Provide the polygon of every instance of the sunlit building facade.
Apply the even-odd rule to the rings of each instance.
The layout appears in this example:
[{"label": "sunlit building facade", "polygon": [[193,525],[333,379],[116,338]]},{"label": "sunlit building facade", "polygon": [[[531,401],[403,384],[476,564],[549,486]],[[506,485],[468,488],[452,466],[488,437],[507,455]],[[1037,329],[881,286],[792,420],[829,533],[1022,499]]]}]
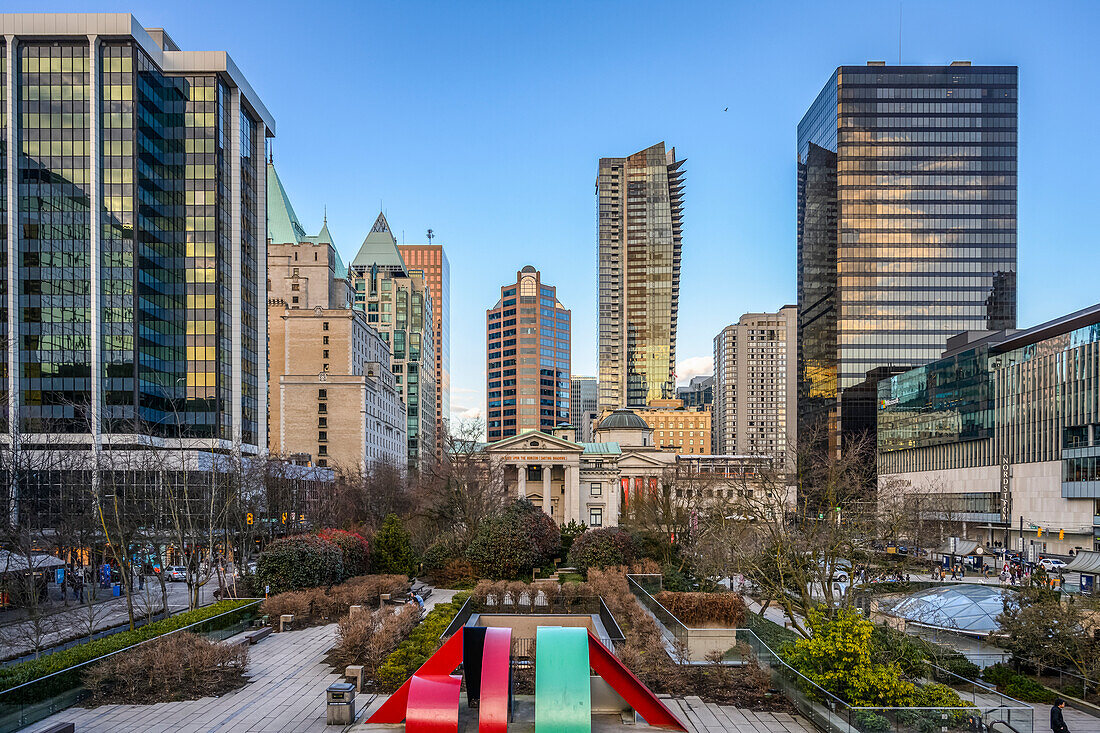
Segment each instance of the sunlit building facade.
[{"label": "sunlit building facade", "polygon": [[673,147],[667,150],[663,142],[627,157],[600,159],[597,182],[598,206],[598,334],[599,406],[601,411],[645,406],[650,400],[675,398],[676,343],[681,257],[684,172]]},{"label": "sunlit building facade", "polygon": [[799,435],[816,437],[834,451],[841,449],[843,393],[878,367],[912,367],[937,359],[949,336],[964,330],[1013,328],[1016,320],[1017,67],[972,66],[966,61],[945,66],[888,66],[874,62],[866,66],[838,67],[798,125],[798,327]]},{"label": "sunlit building facade", "polygon": [[570,421],[571,312],[558,301],[555,287],[542,283],[540,271],[529,265],[518,271],[516,281],[502,287],[497,305],[487,311],[487,391],[487,441],[494,442],[528,430],[548,431]]},{"label": "sunlit building facade", "polygon": [[84,434],[90,444],[130,442],[137,435],[190,440],[204,448],[256,453],[266,445],[266,314],[263,273],[266,259],[265,143],[275,130],[272,117],[226,52],[182,52],[162,29],[145,29],[129,14],[0,14],[0,202],[5,253],[0,278],[5,284],[0,330],[9,350],[3,367],[9,396],[2,417],[7,435]]},{"label": "sunlit building facade", "polygon": [[[398,244],[398,249],[410,271],[421,272],[431,294],[433,306],[433,328],[435,341],[436,377],[436,434],[441,437],[445,434],[446,426],[450,419],[450,319],[449,314],[450,292],[450,264],[442,245],[431,244],[421,245]],[[437,451],[443,449],[442,442],[437,440]]]}]

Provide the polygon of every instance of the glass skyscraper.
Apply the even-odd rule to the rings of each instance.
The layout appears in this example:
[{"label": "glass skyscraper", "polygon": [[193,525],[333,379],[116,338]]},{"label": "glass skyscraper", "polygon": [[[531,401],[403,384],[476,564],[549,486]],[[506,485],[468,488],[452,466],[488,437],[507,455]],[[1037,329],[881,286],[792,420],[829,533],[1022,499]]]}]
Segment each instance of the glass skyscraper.
[{"label": "glass skyscraper", "polygon": [[227,54],[182,52],[162,29],[145,29],[129,14],[0,14],[0,103],[2,236],[3,327],[9,350],[3,364],[8,393],[3,416],[5,430],[12,434],[135,434],[202,439],[204,448],[240,446],[248,454],[266,446],[266,329],[262,267],[266,257],[266,219],[263,166],[265,139],[274,133],[274,121]]},{"label": "glass skyscraper", "polygon": [[569,422],[570,404],[571,312],[558,301],[555,287],[543,284],[540,271],[529,265],[518,271],[516,281],[502,287],[497,304],[487,311],[487,442],[494,442],[528,430],[538,430],[549,434],[555,427]]},{"label": "glass skyscraper", "polygon": [[864,382],[877,367],[913,367],[938,359],[949,336],[965,330],[999,330],[1016,326],[1017,67],[971,66],[967,61],[939,67],[872,64],[838,68],[799,123],[797,159],[799,435],[827,439],[832,450],[841,449],[845,432],[841,404],[844,390]]},{"label": "glass skyscraper", "polygon": [[650,400],[675,398],[676,342],[681,256],[684,160],[676,160],[675,147],[667,150],[663,142],[625,158],[600,159],[597,183],[598,203],[598,332],[599,406],[601,410],[646,406]]}]

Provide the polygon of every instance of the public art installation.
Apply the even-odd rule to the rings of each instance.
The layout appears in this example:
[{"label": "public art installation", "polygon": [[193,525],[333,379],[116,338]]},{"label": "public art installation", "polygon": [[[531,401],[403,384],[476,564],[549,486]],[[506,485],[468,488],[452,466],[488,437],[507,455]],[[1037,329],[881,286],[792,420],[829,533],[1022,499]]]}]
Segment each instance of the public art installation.
[{"label": "public art installation", "polygon": [[[510,669],[511,628],[464,627],[442,645],[366,722],[392,725],[406,721],[406,733],[457,733],[462,676],[453,673],[462,664],[464,668],[468,702],[479,709],[478,733],[506,733],[512,707]],[[535,733],[591,733],[591,704],[590,669],[605,680],[650,726],[686,732],[686,728],[671,711],[586,628],[539,627],[536,633],[535,696]]]}]

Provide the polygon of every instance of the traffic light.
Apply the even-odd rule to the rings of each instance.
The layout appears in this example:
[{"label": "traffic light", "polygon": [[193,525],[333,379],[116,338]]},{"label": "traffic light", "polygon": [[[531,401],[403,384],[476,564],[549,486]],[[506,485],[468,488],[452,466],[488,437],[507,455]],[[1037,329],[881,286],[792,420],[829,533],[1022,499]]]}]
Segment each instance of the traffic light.
[{"label": "traffic light", "polygon": [[1059,532],[1059,540],[1064,540],[1064,529],[1060,529]]},{"label": "traffic light", "polygon": [[1043,528],[1042,527],[1038,527],[1037,530],[1037,537],[1042,537],[1043,532]]},{"label": "traffic light", "polygon": [[287,524],[287,512],[283,511],[281,515],[281,520],[283,524]]},{"label": "traffic light", "polygon": [[246,520],[248,525],[253,525],[254,521],[254,517],[253,513],[249,512],[248,514],[247,512]]}]

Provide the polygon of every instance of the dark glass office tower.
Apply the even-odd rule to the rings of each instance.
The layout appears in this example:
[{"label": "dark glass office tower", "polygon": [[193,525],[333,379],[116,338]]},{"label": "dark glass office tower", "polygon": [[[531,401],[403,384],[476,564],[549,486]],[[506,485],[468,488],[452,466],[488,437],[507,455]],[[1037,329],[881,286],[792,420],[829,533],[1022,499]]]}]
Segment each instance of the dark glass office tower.
[{"label": "dark glass office tower", "polygon": [[21,435],[108,435],[122,443],[130,435],[200,439],[203,447],[257,453],[266,445],[266,312],[258,309],[265,300],[266,218],[263,166],[265,138],[273,134],[273,120],[231,59],[224,52],[182,52],[162,29],[145,29],[128,14],[4,14],[0,16],[0,208],[4,246],[0,252],[0,333],[8,347],[3,364],[4,428],[12,442]]},{"label": "dark glass office tower", "polygon": [[843,391],[864,382],[877,367],[913,367],[939,358],[948,337],[966,330],[997,330],[1016,326],[1016,244],[1017,67],[972,67],[965,61],[941,67],[867,65],[838,67],[798,125],[798,255],[799,437],[814,436],[833,451],[843,448]]}]

